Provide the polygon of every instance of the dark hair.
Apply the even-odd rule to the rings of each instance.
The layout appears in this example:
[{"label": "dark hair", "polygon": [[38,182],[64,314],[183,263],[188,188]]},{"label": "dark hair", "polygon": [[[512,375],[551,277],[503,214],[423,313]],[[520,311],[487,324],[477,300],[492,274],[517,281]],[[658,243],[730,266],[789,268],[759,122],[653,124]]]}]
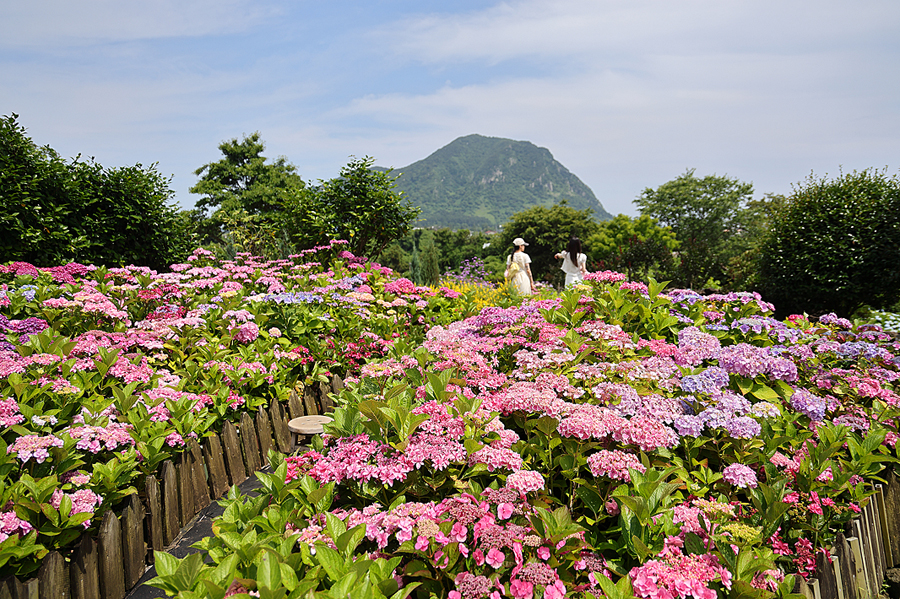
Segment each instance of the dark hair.
[{"label": "dark hair", "polygon": [[514,255],[519,248],[519,246],[513,245],[513,251],[510,253],[509,258],[511,262],[512,260]]},{"label": "dark hair", "polygon": [[575,266],[578,266],[578,254],[581,253],[581,240],[576,237],[572,237],[569,242],[567,248],[570,258],[572,262]]}]

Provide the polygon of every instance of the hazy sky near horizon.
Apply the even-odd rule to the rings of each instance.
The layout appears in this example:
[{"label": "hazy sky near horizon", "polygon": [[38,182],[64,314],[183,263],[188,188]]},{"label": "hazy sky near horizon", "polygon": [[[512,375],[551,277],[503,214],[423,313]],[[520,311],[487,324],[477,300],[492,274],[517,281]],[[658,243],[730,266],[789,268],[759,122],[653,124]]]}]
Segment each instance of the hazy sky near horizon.
[{"label": "hazy sky near horizon", "polygon": [[636,215],[632,201],[645,187],[655,187],[692,168],[697,175],[724,174],[754,184],[755,194],[787,193],[813,171],[818,177],[871,167],[897,174],[900,161],[900,3],[895,0],[682,0],[436,1],[143,0],[29,0],[0,7],[0,115],[15,113],[36,144],[49,145],[65,157],[92,156],[106,167],[157,163],[161,173],[172,176],[177,202],[188,208],[199,197],[188,193],[198,167],[220,158],[218,143],[259,130],[269,157],[285,156],[307,181],[333,178],[352,156],[372,156],[380,166],[401,167],[425,157],[460,136],[473,133],[528,141],[545,148],[592,189],[608,212]]}]

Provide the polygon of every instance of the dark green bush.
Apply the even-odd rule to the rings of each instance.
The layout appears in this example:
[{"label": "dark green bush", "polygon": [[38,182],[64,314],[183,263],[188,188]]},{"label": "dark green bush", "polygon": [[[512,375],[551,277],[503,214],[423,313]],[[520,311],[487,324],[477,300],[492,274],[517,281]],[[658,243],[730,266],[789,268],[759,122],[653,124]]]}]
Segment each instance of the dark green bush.
[{"label": "dark green bush", "polygon": [[105,168],[93,161],[65,161],[49,146],[39,147],[30,139],[14,114],[0,119],[0,262],[25,261],[41,266],[55,265],[71,261],[108,266],[139,264],[161,269],[186,257],[195,244],[188,219],[168,203],[173,194],[168,181],[152,166]]},{"label": "dark green bush", "polygon": [[760,286],[765,298],[775,303],[779,313],[804,312],[815,315],[831,312],[847,317],[863,304],[882,309],[900,300],[900,181],[874,169],[841,175],[833,180],[811,176],[805,183],[797,187],[774,219],[760,255]]}]

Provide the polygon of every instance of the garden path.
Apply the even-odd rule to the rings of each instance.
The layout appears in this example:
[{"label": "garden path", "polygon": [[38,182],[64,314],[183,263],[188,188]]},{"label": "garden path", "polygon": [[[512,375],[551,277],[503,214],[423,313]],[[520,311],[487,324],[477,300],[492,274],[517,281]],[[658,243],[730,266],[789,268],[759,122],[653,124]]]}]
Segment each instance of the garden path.
[{"label": "garden path", "polygon": [[[214,518],[219,517],[225,509],[216,501],[212,503],[195,516],[193,520],[185,527],[167,550],[167,552],[178,558],[183,558],[190,554],[199,551],[190,547],[204,538],[212,535],[212,523]],[[150,566],[132,590],[126,595],[125,599],[154,599],[166,597],[165,591],[145,583],[156,576],[155,566]],[[261,485],[258,478],[252,476],[238,486],[243,495],[255,495],[257,490]],[[271,468],[267,467],[260,471],[271,472]]]}]

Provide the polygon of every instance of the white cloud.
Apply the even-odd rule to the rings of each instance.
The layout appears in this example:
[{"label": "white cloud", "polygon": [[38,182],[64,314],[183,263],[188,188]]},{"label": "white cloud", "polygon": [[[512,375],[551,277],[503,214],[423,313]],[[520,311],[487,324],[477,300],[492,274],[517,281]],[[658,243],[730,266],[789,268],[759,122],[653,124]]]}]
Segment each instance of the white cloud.
[{"label": "white cloud", "polygon": [[145,0],[138,2],[119,0],[29,0],[6,3],[0,23],[0,46],[40,49],[89,43],[127,41],[160,38],[232,33],[248,29],[271,15],[272,10],[264,4],[247,0]]}]

